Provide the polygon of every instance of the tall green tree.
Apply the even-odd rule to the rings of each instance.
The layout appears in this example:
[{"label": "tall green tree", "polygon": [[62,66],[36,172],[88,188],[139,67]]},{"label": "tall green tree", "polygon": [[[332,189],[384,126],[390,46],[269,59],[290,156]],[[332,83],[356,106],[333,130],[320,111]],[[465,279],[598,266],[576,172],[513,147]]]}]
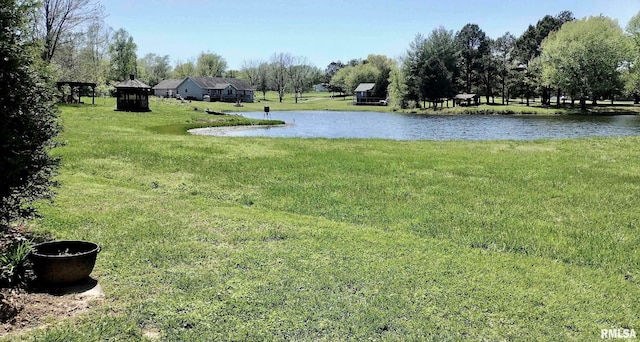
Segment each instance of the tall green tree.
[{"label": "tall green tree", "polygon": [[345,83],[346,89],[348,93],[353,94],[360,83],[374,83],[380,76],[380,70],[373,65],[369,63],[361,63],[352,68],[348,69],[350,71],[345,79]]},{"label": "tall green tree", "polygon": [[419,74],[421,67],[419,66],[423,63],[426,38],[422,34],[418,33],[410,44],[403,62],[402,69],[406,86],[405,100],[407,101],[407,104],[412,103],[419,104],[423,97],[421,94],[421,80]]},{"label": "tall green tree", "polygon": [[455,79],[458,73],[457,60],[457,44],[453,32],[441,27],[435,29],[425,38],[421,35],[417,35],[415,39],[412,43],[408,52],[408,57],[405,61],[405,75],[407,82],[408,100],[412,100],[411,96],[412,91],[419,100],[433,102],[436,108],[439,99],[450,97],[455,91]]},{"label": "tall green tree", "polygon": [[495,42],[492,38],[487,38],[487,43],[489,52],[481,56],[481,66],[477,72],[479,75],[479,86],[480,92],[484,93],[486,98],[486,103],[490,104],[490,97],[494,96],[493,90],[496,83],[499,70],[498,60],[493,52],[495,48]]},{"label": "tall green tree", "polygon": [[393,67],[390,73],[389,80],[389,96],[390,102],[394,109],[404,109],[408,107],[407,93],[408,93],[406,80],[404,71],[402,69],[403,62],[399,60]]},{"label": "tall green tree", "polygon": [[516,40],[515,36],[508,32],[496,39],[492,51],[494,57],[496,62],[497,72],[501,88],[502,104],[508,104],[510,95],[508,85],[513,68],[512,63]]},{"label": "tall green tree", "polygon": [[625,92],[630,95],[633,96],[635,105],[636,104],[640,103],[640,12],[639,12],[631,18],[626,28],[626,32],[631,41],[631,46],[629,58],[629,63],[627,63],[627,67],[624,74]]},{"label": "tall green tree", "polygon": [[551,33],[542,44],[541,62],[543,81],[546,85],[566,89],[571,95],[580,97],[582,110],[586,109],[585,99],[590,97],[595,100],[599,96],[610,94],[620,85],[622,64],[627,60],[629,48],[628,40],[615,20],[602,16],[597,16],[571,22],[564,24],[560,30]]},{"label": "tall green tree", "polygon": [[163,80],[168,78],[171,72],[171,67],[168,55],[161,56],[153,53],[149,53],[139,60],[138,61],[138,69],[139,79],[153,87]]},{"label": "tall green tree", "polygon": [[134,43],[133,38],[127,31],[122,28],[115,32],[112,43],[109,48],[110,58],[111,80],[118,81],[129,79],[129,75],[135,75],[137,72],[137,57],[136,53],[137,49],[137,45]]},{"label": "tall green tree", "polygon": [[338,92],[342,93],[345,92],[341,89],[332,88],[331,81],[333,77],[341,68],[345,67],[345,64],[340,61],[332,61],[325,69],[324,73],[322,77],[322,81],[323,85],[327,87],[329,91],[334,92]]},{"label": "tall green tree", "polygon": [[486,35],[477,24],[467,24],[457,33],[455,39],[458,46],[458,52],[459,56],[458,61],[461,78],[461,88],[467,93],[471,93],[478,85],[481,81],[479,77],[484,68],[483,58],[490,53],[489,40]]},{"label": "tall green tree", "polygon": [[[517,59],[516,64],[521,66],[520,70],[526,73],[523,78],[528,81],[526,89],[539,89],[543,104],[550,104],[551,90],[548,86],[545,86],[540,82],[541,74],[536,72],[539,68],[531,67],[534,60],[540,56],[542,50],[541,46],[544,39],[548,37],[550,33],[554,32],[560,29],[564,23],[575,20],[571,11],[563,11],[555,16],[547,15],[538,21],[535,26],[531,25],[525,31],[515,42],[515,46],[514,55]],[[558,89],[557,100],[559,104],[560,89]],[[529,95],[527,91],[527,105],[529,102]]]},{"label": "tall green tree", "polygon": [[391,72],[395,65],[394,60],[387,57],[388,56],[371,54],[367,57],[366,62],[376,68],[380,72],[374,82],[376,84],[373,96],[380,98],[386,98],[388,94],[389,81],[389,77]]},{"label": "tall green tree", "polygon": [[195,74],[191,76],[210,77],[222,77],[227,69],[227,64],[226,60],[219,55],[214,53],[206,52],[208,53],[202,52],[197,58]]},{"label": "tall green tree", "polygon": [[33,203],[38,200],[51,198],[53,194],[52,187],[55,183],[52,179],[56,172],[59,163],[58,159],[50,155],[50,149],[55,146],[55,138],[59,132],[56,110],[51,82],[41,61],[41,52],[24,33],[28,28],[26,14],[34,11],[29,2],[10,0],[0,0],[0,48],[1,59],[0,68],[0,107],[0,160],[0,233],[5,232],[9,226],[19,220],[30,218],[36,213]]},{"label": "tall green tree", "polygon": [[173,79],[183,79],[187,77],[191,77],[195,76],[195,64],[193,60],[189,60],[185,62],[178,60],[175,65],[171,74]]},{"label": "tall green tree", "polygon": [[339,92],[344,94],[348,93],[347,78],[351,71],[355,67],[351,66],[344,66],[336,71],[331,78],[329,84],[329,88],[333,91]]}]

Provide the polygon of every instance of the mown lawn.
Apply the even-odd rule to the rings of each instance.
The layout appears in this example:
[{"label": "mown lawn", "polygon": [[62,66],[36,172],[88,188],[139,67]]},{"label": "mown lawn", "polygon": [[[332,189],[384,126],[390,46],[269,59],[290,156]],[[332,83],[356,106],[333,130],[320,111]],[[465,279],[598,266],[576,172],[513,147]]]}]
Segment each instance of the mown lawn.
[{"label": "mown lawn", "polygon": [[155,331],[163,341],[272,340],[524,340],[600,340],[601,329],[624,328],[640,330],[640,211],[640,137],[536,141],[416,141],[241,138],[181,135],[166,128],[212,120],[238,120],[232,116],[209,116],[190,107],[203,105],[152,102],[153,113],[114,113],[112,100],[97,100],[97,106],[62,106],[65,145],[54,152],[64,158],[56,203],[42,206],[43,219],[32,223],[34,229],[60,238],[92,240],[103,246],[93,275],[105,289],[107,300],[84,315],[6,339],[47,341],[142,340],[144,332]]}]

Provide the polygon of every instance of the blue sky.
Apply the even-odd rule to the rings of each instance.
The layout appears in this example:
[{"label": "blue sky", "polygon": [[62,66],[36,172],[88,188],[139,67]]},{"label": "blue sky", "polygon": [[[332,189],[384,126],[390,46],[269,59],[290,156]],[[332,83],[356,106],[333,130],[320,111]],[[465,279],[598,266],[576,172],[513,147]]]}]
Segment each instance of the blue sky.
[{"label": "blue sky", "polygon": [[226,60],[230,69],[240,69],[244,61],[253,60],[268,61],[273,54],[282,52],[306,57],[311,64],[323,69],[332,61],[340,60],[344,62],[354,58],[365,58],[370,54],[381,54],[393,58],[402,56],[417,33],[427,34],[440,25],[455,32],[468,23],[475,23],[492,38],[496,38],[508,31],[517,36],[547,14],[555,15],[564,10],[572,11],[577,18],[601,14],[616,19],[623,28],[632,16],[640,12],[640,0],[465,0],[441,0],[351,1],[329,0],[299,1],[283,0],[242,0],[238,1],[196,0],[105,0],[106,23],[115,30],[123,28],[131,35],[138,46],[138,57],[153,53],[170,56],[172,63],[197,57],[200,52],[214,52]]}]

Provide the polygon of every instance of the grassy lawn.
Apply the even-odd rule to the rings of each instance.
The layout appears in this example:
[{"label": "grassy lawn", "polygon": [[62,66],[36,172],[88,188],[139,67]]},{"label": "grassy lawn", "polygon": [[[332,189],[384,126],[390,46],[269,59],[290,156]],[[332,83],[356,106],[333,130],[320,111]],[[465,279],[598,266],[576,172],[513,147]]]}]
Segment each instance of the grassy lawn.
[{"label": "grassy lawn", "polygon": [[[183,135],[181,130],[197,123],[222,125],[238,117],[204,115],[204,107],[220,111],[238,109],[229,104],[153,100],[151,113],[113,112],[113,100],[96,99],[96,106],[61,106],[65,146],[54,151],[63,158],[58,195],[53,205],[42,205],[43,220],[31,223],[37,231],[53,233],[59,239],[88,239],[103,246],[93,275],[106,291],[106,302],[75,318],[51,323],[47,328],[4,339],[45,341],[144,340],[144,332],[155,331],[163,341],[274,340],[522,340],[600,340],[601,329],[632,328],[640,332],[640,196],[640,137],[536,141],[417,141],[239,138]],[[349,108],[337,99],[310,100],[304,109]],[[261,111],[266,102],[277,111],[279,103],[274,100],[245,105],[242,109]],[[282,108],[295,106],[290,99]]]}]

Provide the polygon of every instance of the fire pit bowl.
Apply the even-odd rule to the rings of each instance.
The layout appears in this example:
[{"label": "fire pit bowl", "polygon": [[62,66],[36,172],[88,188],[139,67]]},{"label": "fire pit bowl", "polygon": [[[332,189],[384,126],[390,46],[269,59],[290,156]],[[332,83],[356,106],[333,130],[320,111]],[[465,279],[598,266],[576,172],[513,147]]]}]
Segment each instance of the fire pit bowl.
[{"label": "fire pit bowl", "polygon": [[34,246],[30,255],[30,259],[33,265],[34,274],[39,282],[57,285],[66,285],[78,282],[88,278],[94,267],[97,255],[101,248],[95,243],[84,241],[61,240],[42,243]]}]

